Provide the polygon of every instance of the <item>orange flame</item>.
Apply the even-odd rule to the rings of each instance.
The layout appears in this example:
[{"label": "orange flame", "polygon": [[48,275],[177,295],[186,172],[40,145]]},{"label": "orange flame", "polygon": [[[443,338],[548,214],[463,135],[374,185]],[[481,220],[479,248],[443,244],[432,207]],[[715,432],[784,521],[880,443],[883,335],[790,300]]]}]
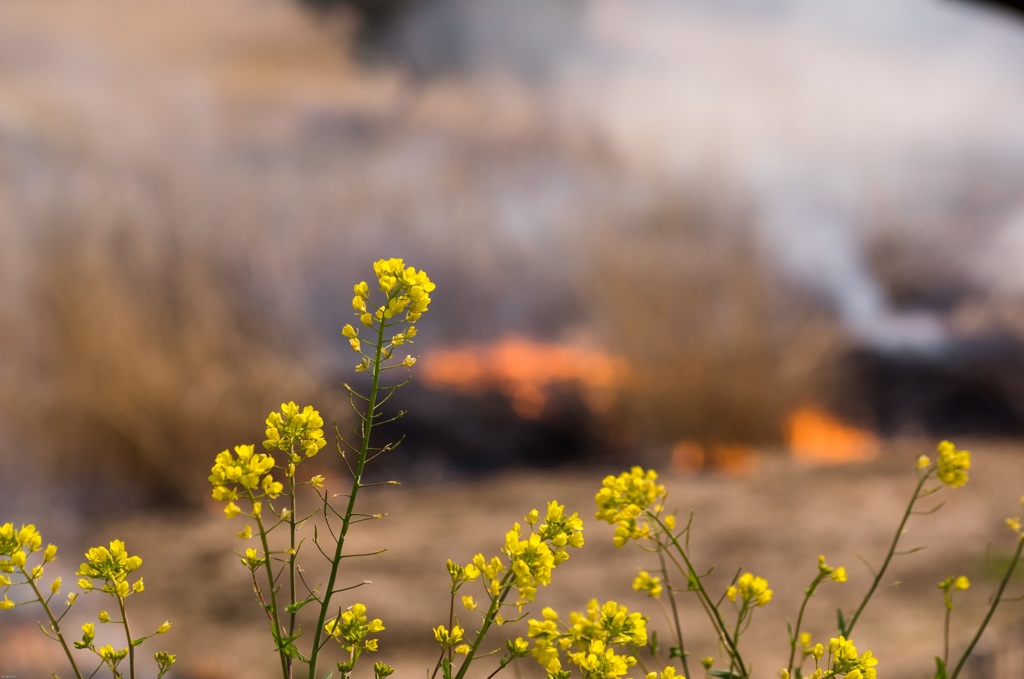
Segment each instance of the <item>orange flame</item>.
[{"label": "orange flame", "polygon": [[879,446],[877,438],[871,433],[845,424],[818,408],[808,406],[797,409],[790,417],[788,423],[788,445],[795,458],[809,464],[841,464],[872,459],[878,454]]},{"label": "orange flame", "polygon": [[671,460],[673,468],[683,472],[692,473],[709,471],[734,476],[743,476],[752,473],[757,465],[758,451],[751,446],[734,443],[719,443],[707,445],[692,440],[676,441],[671,450]]},{"label": "orange flame", "polygon": [[437,350],[423,357],[421,376],[431,388],[472,394],[495,388],[508,395],[517,414],[523,417],[536,418],[542,413],[548,397],[547,391],[551,386],[569,384],[579,388],[592,408],[603,411],[610,404],[614,389],[621,383],[626,373],[625,363],[622,359],[605,354],[597,350],[574,345],[541,342],[518,336],[506,336],[490,346],[476,345],[453,349]]}]

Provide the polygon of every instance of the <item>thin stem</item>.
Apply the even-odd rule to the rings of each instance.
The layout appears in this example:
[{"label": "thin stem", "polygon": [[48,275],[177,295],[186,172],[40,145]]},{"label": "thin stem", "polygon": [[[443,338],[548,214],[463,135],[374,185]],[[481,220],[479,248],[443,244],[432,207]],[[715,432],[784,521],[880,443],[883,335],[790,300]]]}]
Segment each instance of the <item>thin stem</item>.
[{"label": "thin stem", "polygon": [[957,664],[949,679],[956,679],[968,658],[973,651],[994,614],[1017,565],[1021,559],[1022,551],[1024,551],[1024,535],[1018,541],[1017,547],[1004,576],[1000,583],[992,603],[986,615],[973,638]]},{"label": "thin stem", "polygon": [[657,549],[662,574],[665,584],[671,609],[673,623],[680,653],[682,667],[684,676],[688,677],[692,676],[688,669],[687,658],[678,610],[677,604],[675,600],[674,592],[671,586],[670,579],[663,549]]},{"label": "thin stem", "polygon": [[[280,659],[283,679],[288,679],[290,667],[279,620],[279,609],[277,603],[275,581],[271,564],[270,550],[267,536],[267,532],[260,515],[255,515],[261,542],[264,553],[264,561],[271,602],[267,611]],[[256,503],[252,494],[249,490],[249,498],[251,502]],[[254,587],[256,583],[255,573],[253,573]],[[265,600],[260,602],[266,607]]]},{"label": "thin stem", "polygon": [[129,676],[133,679],[135,678],[135,645],[133,642],[126,613],[124,598],[118,594],[117,596],[120,613],[128,644],[129,662]]},{"label": "thin stem", "polygon": [[[289,489],[290,511],[288,518],[290,535],[289,540],[290,549],[288,562],[289,570],[289,589],[291,609],[289,616],[288,635],[289,640],[295,636],[297,610],[294,605],[296,601],[296,562],[297,558],[296,541],[296,516],[297,504],[295,492],[294,466],[292,466],[293,473],[288,478]],[[286,666],[286,679],[291,679],[293,667],[293,658],[288,654]]]},{"label": "thin stem", "polygon": [[382,317],[379,325],[374,357],[372,361],[372,382],[362,426],[362,440],[348,504],[342,520],[331,568],[314,635],[309,664],[309,679],[316,679],[316,666],[321,644],[323,630],[337,578],[346,537],[352,521],[358,490],[362,487],[361,480],[369,449],[371,435],[376,414],[378,389],[380,384],[382,353],[384,342],[385,321]]},{"label": "thin stem", "polygon": [[787,666],[788,672],[792,675],[794,668],[796,646],[798,642],[803,617],[808,603],[815,591],[817,586],[821,583],[827,574],[819,572],[806,591],[797,618],[790,641],[791,648],[791,652]]},{"label": "thin stem", "polygon": [[514,572],[510,569],[503,578],[501,584],[502,587],[500,596],[493,599],[489,610],[471,648],[462,664],[458,673],[454,679],[464,679],[466,673],[470,664],[479,648],[489,628],[496,618],[501,606],[511,591],[512,587],[512,582],[515,577]]},{"label": "thin stem", "polygon": [[648,512],[649,515],[669,538],[671,543],[686,565],[688,586],[694,588],[721,640],[726,646],[729,653],[742,677],[749,676],[734,640],[731,636],[718,608],[708,594],[685,550],[668,528],[656,514]]},{"label": "thin stem", "polygon": [[44,609],[50,622],[50,627],[55,633],[74,672],[77,679],[83,679],[82,675],[75,662],[68,646],[60,630],[58,620],[54,618],[53,614],[38,589],[34,580],[30,578],[28,573],[23,566],[21,569],[23,574],[29,583],[38,600]]},{"label": "thin stem", "polygon": [[881,567],[877,573],[868,591],[855,612],[846,625],[845,636],[849,638],[864,609],[879,585],[893,557],[907,522],[912,513],[914,506],[919,498],[924,485],[934,471],[934,466],[921,476],[910,501],[902,517],[891,544]]},{"label": "thin stem", "polygon": [[943,663],[948,668],[950,631],[950,625],[952,609],[948,606],[946,608],[944,620],[944,646]]}]

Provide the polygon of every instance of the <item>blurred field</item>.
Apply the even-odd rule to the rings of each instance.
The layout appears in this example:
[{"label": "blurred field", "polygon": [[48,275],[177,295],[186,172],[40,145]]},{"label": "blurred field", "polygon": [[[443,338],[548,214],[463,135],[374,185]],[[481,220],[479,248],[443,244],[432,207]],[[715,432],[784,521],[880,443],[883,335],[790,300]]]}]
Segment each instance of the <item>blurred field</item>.
[{"label": "blurred field", "polygon": [[[367,600],[389,624],[392,648],[412,648],[399,667],[419,667],[439,591],[418,567],[496,547],[508,524],[557,489],[586,516],[602,470],[643,458],[668,470],[675,450],[674,494],[684,510],[695,507],[709,563],[756,557],[781,594],[793,563],[811,568],[819,550],[848,565],[878,553],[906,486],[908,461],[940,435],[1019,436],[1024,432],[1024,238],[1024,105],[1019,94],[1024,38],[992,20],[940,9],[891,31],[924,28],[902,38],[858,34],[857,11],[841,22],[812,12],[796,23],[752,20],[647,2],[590,1],[567,38],[524,77],[470,34],[469,68],[426,76],[392,65],[359,63],[349,53],[353,26],[342,18],[320,25],[286,1],[183,0],[140,8],[127,0],[93,0],[72,5],[6,0],[0,6],[0,386],[0,521],[33,521],[62,548],[62,568],[72,569],[78,552],[118,534],[147,559],[147,596],[166,601],[185,677],[261,676],[258,654],[227,655],[224,648],[251,648],[253,616],[223,522],[205,518],[206,476],[216,451],[261,438],[264,414],[286,399],[315,403],[344,430],[348,411],[337,395],[352,366],[338,329],[349,319],[351,288],[379,257],[400,256],[428,271],[439,287],[415,348],[425,361],[459,349],[492,359],[510,345],[542,348],[485,378],[492,391],[452,397],[441,387],[413,392],[407,449],[436,456],[420,466],[403,457],[386,468],[411,486],[374,499],[392,515],[373,536],[390,544]],[[1021,460],[1013,442],[978,439],[979,474],[992,477],[956,495],[962,508],[922,523],[973,551],[926,552],[901,562],[903,586],[885,593],[871,641],[889,674],[921,675],[930,653],[933,583],[959,568],[981,574],[977,557],[1015,505]],[[808,404],[835,413],[882,447],[875,462],[824,469],[800,466],[784,450],[787,421]],[[576,605],[614,585],[623,593],[639,556],[598,546],[566,572],[559,606]],[[536,394],[516,369],[561,375],[551,356],[582,356],[622,369],[594,402],[580,370]],[[44,652],[28,619],[1,633],[0,656],[28,674]],[[715,449],[752,475],[682,474],[682,469],[713,467]],[[555,460],[570,464],[548,474],[519,467]],[[458,465],[493,475],[457,483]],[[525,406],[503,390],[503,379],[528,392]],[[843,527],[846,509],[866,511],[865,522]],[[708,452],[696,465],[681,459],[693,449]],[[536,58],[535,45],[502,45]],[[772,639],[751,637],[759,655]]]},{"label": "blurred field", "polygon": [[[914,484],[913,463],[917,453],[933,451],[931,442],[888,444],[877,462],[837,467],[808,467],[776,453],[763,456],[746,476],[674,475],[662,464],[673,507],[695,514],[692,548],[698,563],[715,569],[708,582],[723,589],[738,567],[766,576],[776,595],[769,606],[759,611],[745,643],[758,676],[772,676],[785,659],[785,619],[794,619],[803,589],[814,575],[819,552],[833,565],[846,565],[850,582],[823,585],[808,611],[809,628],[818,637],[833,631],[835,607],[854,608],[871,579],[871,570],[861,562],[878,566]],[[554,581],[528,610],[535,617],[546,604],[562,612],[581,609],[591,597],[611,598],[648,613],[653,628],[665,627],[658,609],[628,589],[636,570],[653,564],[638,548],[614,549],[610,527],[593,521],[593,498],[604,472],[618,473],[618,468],[507,475],[473,483],[379,489],[366,496],[363,510],[388,514],[380,523],[358,526],[352,535],[352,553],[387,548],[383,555],[348,561],[345,582],[373,581],[352,595],[385,621],[379,658],[398,667],[398,676],[414,676],[433,664],[431,628],[447,619],[445,559],[467,562],[476,552],[495,553],[511,525],[530,509],[556,498],[584,518],[587,544],[556,571]],[[937,515],[913,517],[901,546],[927,549],[897,559],[855,635],[859,650],[874,649],[882,676],[931,676],[933,656],[941,652],[942,597],[934,584],[952,574],[968,574],[973,588],[958,598],[952,633],[953,652],[967,642],[995,584],[993,574],[1012,547],[1012,536],[1003,523],[1005,516],[1018,513],[1024,462],[1018,445],[982,443],[970,446],[975,456],[968,486],[943,492],[921,510],[946,502]],[[243,568],[231,549],[241,549],[234,522],[225,522],[218,507],[197,515],[144,515],[100,521],[64,544],[56,567],[68,577],[75,564],[74,554],[115,535],[125,540],[130,552],[144,555],[145,593],[133,602],[141,625],[173,620],[174,629],[159,640],[180,657],[175,677],[212,679],[242,674],[256,679],[273,676],[275,662]],[[34,627],[32,610],[0,635],[4,670],[31,677],[40,659],[48,656],[58,668],[59,655]],[[1010,651],[1021,642],[1011,623],[1022,618],[1018,603],[1006,602],[979,651]],[[720,654],[693,600],[682,596],[688,641],[696,658]],[[520,665],[521,676],[540,676],[532,658]],[[310,579],[322,575],[322,564],[310,560]],[[510,625],[510,634],[522,634],[524,629]],[[1020,576],[1010,591],[1020,590]]]}]

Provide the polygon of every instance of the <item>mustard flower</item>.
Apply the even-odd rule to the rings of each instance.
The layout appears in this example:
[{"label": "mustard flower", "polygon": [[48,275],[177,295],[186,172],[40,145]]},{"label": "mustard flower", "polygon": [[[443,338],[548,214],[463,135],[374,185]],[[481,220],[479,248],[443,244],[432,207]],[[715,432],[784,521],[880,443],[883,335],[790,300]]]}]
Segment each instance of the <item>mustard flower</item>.
[{"label": "mustard flower", "polygon": [[845,567],[841,566],[833,568],[826,564],[824,555],[819,555],[819,573],[823,576],[827,576],[833,581],[842,583],[847,581],[847,576]]},{"label": "mustard flower", "polygon": [[602,481],[602,487],[594,498],[597,504],[597,519],[606,522],[615,527],[613,542],[619,548],[631,540],[640,540],[650,537],[651,526],[641,518],[646,511],[656,515],[662,511],[667,492],[664,486],[657,483],[657,473],[652,470],[645,470],[635,465],[629,472],[624,472],[617,477],[609,475]]},{"label": "mustard flower", "polygon": [[[298,462],[303,458],[295,454],[297,449],[307,458],[315,456],[326,444],[323,428],[325,423],[319,412],[310,405],[300,408],[293,402],[282,403],[280,412],[271,412],[266,419],[266,440],[262,443],[266,450],[276,449],[293,454],[292,462]],[[358,340],[353,336],[350,341],[354,343],[353,348],[358,351]]]},{"label": "mustard flower", "polygon": [[100,546],[89,549],[86,553],[86,562],[82,563],[76,575],[80,576],[79,585],[82,589],[89,590],[94,588],[93,579],[103,582],[102,591],[114,594],[122,598],[128,596],[129,590],[142,591],[142,580],[137,581],[133,586],[129,586],[127,579],[128,574],[138,569],[142,564],[142,558],[128,554],[123,541],[115,539],[109,543],[109,548]]},{"label": "mustard flower", "polygon": [[373,652],[378,650],[378,640],[367,638],[371,634],[383,631],[385,627],[380,619],[369,619],[366,614],[366,605],[357,602],[333,620],[327,621],[324,626],[324,631],[338,642],[346,652],[356,655],[363,650]]},{"label": "mustard flower", "polygon": [[752,603],[757,606],[764,606],[771,601],[773,593],[765,579],[754,575],[748,572],[741,575],[733,586],[727,589],[727,598],[734,603],[738,598],[746,603]]},{"label": "mustard flower", "polygon": [[955,590],[963,591],[969,589],[970,585],[969,579],[965,576],[954,577],[952,576],[938,583],[938,588],[942,590],[945,604],[947,610],[953,610],[952,592]]},{"label": "mustard flower", "polygon": [[967,471],[970,467],[970,451],[957,450],[954,444],[948,441],[943,441],[938,445],[937,474],[940,481],[953,488],[964,485],[968,479]]},{"label": "mustard flower", "polygon": [[641,570],[638,574],[633,583],[632,588],[637,591],[646,592],[649,597],[654,598],[659,597],[662,591],[661,578],[657,576],[651,576],[647,571]]},{"label": "mustard flower", "polygon": [[852,641],[842,636],[830,639],[828,649],[833,676],[841,673],[848,679],[876,679],[876,672],[875,667],[878,662],[870,650],[860,655]]}]

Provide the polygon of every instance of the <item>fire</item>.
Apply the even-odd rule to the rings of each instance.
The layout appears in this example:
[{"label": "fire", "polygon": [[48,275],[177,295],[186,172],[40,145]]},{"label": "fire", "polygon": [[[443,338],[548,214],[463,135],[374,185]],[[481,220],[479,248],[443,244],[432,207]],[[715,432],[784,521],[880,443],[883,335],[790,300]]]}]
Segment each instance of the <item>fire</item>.
[{"label": "fire", "polygon": [[877,438],[871,433],[845,424],[818,408],[808,406],[800,408],[791,415],[788,422],[788,445],[794,456],[802,462],[822,464],[840,464],[873,459],[878,453],[879,446]]},{"label": "fire", "polygon": [[756,468],[758,456],[757,450],[750,446],[736,443],[718,443],[706,445],[696,441],[686,440],[676,442],[671,448],[671,461],[674,468],[682,472],[693,473],[710,471],[721,474],[740,476],[751,474]]},{"label": "fire", "polygon": [[515,411],[522,417],[537,418],[544,409],[550,387],[558,385],[572,385],[580,389],[592,409],[602,410],[609,405],[615,388],[620,385],[626,373],[625,362],[621,359],[584,346],[542,342],[518,336],[507,336],[491,345],[476,345],[435,351],[423,357],[421,375],[431,388],[473,394],[496,388],[509,396]]}]

